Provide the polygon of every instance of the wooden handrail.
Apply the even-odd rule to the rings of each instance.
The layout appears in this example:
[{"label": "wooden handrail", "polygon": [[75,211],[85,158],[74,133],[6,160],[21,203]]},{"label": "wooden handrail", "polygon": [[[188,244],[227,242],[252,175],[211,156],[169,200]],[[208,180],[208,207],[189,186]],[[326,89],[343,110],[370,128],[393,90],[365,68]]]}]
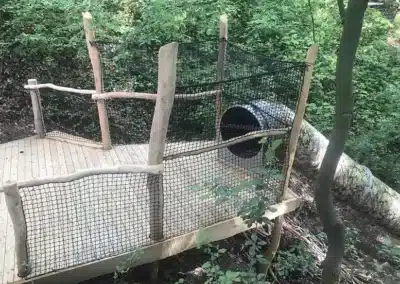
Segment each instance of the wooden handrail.
[{"label": "wooden handrail", "polygon": [[94,90],[78,89],[66,87],[64,87],[52,84],[53,83],[44,83],[46,84],[27,85],[24,86],[25,89],[31,90],[35,90],[45,88],[49,88],[55,90],[73,93],[82,94],[96,94],[96,91]]},{"label": "wooden handrail", "polygon": [[219,149],[228,147],[240,143],[258,138],[283,135],[289,132],[292,128],[282,128],[278,129],[261,130],[250,132],[242,136],[236,137],[219,143],[215,145],[209,146],[194,150],[192,150],[175,154],[171,154],[164,157],[165,161],[179,158],[187,156],[197,155],[211,151]]},{"label": "wooden handrail", "polygon": [[34,179],[26,181],[11,183],[0,187],[0,192],[6,193],[12,188],[16,185],[20,188],[38,186],[50,183],[60,183],[69,182],[86,177],[94,175],[111,174],[136,173],[142,173],[159,174],[163,172],[164,168],[163,164],[158,164],[156,165],[124,165],[111,167],[99,168],[95,168],[80,170],[68,175],[50,177],[46,177]]},{"label": "wooden handrail", "polygon": [[[106,92],[108,93],[97,94],[93,94],[92,97],[93,100],[97,100],[118,99],[124,98],[133,99],[139,99],[156,100],[158,95],[156,94],[151,93],[133,92]],[[212,91],[207,91],[195,93],[181,94],[175,94],[174,99],[183,99],[192,100],[199,99],[206,96],[219,94],[222,90],[210,90]]]},{"label": "wooden handrail", "polygon": [[[24,88],[30,90],[35,90],[45,88],[66,92],[81,94],[88,94],[92,95],[92,99],[95,100],[120,99],[118,98],[139,99],[156,100],[158,94],[139,92],[107,92],[99,94],[95,90],[79,89],[67,87],[60,86],[50,83],[44,83],[46,84],[26,85],[25,84]],[[224,90],[211,90],[195,93],[175,94],[175,99],[183,99],[192,100],[199,99],[206,96],[217,95]]]}]

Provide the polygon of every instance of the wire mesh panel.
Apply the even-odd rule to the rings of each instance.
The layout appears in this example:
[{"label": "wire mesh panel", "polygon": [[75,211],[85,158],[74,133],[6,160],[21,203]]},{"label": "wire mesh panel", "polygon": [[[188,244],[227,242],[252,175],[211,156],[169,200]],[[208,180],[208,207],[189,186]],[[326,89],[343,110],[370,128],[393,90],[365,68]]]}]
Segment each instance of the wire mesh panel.
[{"label": "wire mesh panel", "polygon": [[96,103],[91,99],[91,95],[77,94],[45,89],[41,91],[41,102],[46,135],[52,136],[57,135],[57,136],[64,135],[75,140],[89,140],[95,142],[99,142],[101,138],[98,114]]},{"label": "wire mesh panel", "polygon": [[33,269],[29,277],[33,277],[112,256],[131,251],[135,248],[149,244],[149,208],[152,204],[148,197],[146,183],[147,174],[130,173],[128,174],[106,174],[89,176],[74,181],[61,183],[51,183],[39,186],[21,188],[20,192],[27,226],[28,257]]},{"label": "wire mesh panel", "polygon": [[154,112],[155,102],[146,100],[122,99],[107,100],[107,108],[109,123],[110,134],[113,145],[139,144],[148,143],[149,141],[153,115]]},{"label": "wire mesh panel", "polygon": [[[246,208],[259,205],[266,206],[277,203],[281,194],[282,180],[280,176],[282,165],[278,163],[268,166],[267,170],[262,170],[265,165],[262,155],[256,157],[259,167],[255,167],[251,170],[244,169],[242,164],[248,162],[239,157],[233,156],[224,160],[219,158],[219,150],[212,150],[201,154],[173,159],[165,161],[164,186],[164,227],[165,237],[169,238],[182,234],[235,217],[242,213],[245,214]],[[204,143],[198,144],[194,142],[180,142],[181,147],[197,149],[204,145]]]}]

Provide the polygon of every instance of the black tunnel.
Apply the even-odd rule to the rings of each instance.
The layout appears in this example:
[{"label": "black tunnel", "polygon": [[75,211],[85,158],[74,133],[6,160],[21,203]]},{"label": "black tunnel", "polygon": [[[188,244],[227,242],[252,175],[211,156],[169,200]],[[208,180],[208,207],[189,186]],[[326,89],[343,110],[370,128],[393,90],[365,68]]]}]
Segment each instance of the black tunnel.
[{"label": "black tunnel", "polygon": [[[277,104],[271,103],[264,101],[256,101],[246,105],[236,105],[229,108],[222,115],[220,123],[220,129],[221,139],[224,141],[241,136],[253,131],[272,129],[287,127],[288,125],[281,120],[282,112],[277,113]],[[259,143],[261,138],[257,138],[230,146],[228,148],[231,153],[241,158],[251,158],[257,155],[261,150],[263,145]],[[272,138],[268,141],[271,142]]]}]

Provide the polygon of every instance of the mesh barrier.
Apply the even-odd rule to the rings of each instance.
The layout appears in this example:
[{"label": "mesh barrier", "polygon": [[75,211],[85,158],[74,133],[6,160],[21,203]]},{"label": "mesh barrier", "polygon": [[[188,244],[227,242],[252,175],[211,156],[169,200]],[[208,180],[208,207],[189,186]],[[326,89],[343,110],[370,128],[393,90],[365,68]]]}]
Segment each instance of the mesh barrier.
[{"label": "mesh barrier", "polygon": [[[65,183],[52,183],[36,187],[20,189],[28,228],[28,242],[29,258],[33,266],[31,277],[120,254],[151,243],[149,238],[150,224],[163,224],[164,238],[170,238],[237,216],[243,208],[267,206],[277,203],[282,193],[283,180],[279,175],[283,173],[293,112],[301,86],[306,64],[295,62],[283,62],[250,53],[233,44],[228,43],[223,82],[216,82],[218,51],[218,44],[214,42],[179,45],[176,93],[182,95],[174,101],[167,134],[167,142],[164,155],[165,171],[163,175],[163,220],[156,219],[150,220],[150,209],[158,209],[161,199],[150,200],[146,174],[130,174],[96,175]],[[155,93],[157,86],[157,52],[160,46],[141,47],[133,45],[95,43],[102,52],[103,75],[106,91],[127,90]],[[42,96],[46,123],[56,129],[67,126],[65,132],[98,141],[97,110],[89,96],[71,96],[50,94]],[[140,144],[144,150],[148,144],[154,108],[154,101],[118,99],[107,101],[110,129],[113,144]],[[272,130],[284,129],[280,135],[269,136],[262,144],[259,137],[244,141],[238,140],[251,132]],[[54,103],[66,104],[65,113],[57,113],[51,108]],[[279,146],[276,150],[278,159],[268,159],[267,154],[280,140]],[[221,95],[221,113],[217,116],[216,91]],[[194,94],[207,94],[193,99]],[[146,162],[148,152],[142,154]]]},{"label": "mesh barrier", "polygon": [[87,95],[62,92],[49,89],[41,89],[41,100],[42,110],[46,135],[51,136],[64,136],[76,140],[88,140],[91,142],[101,142],[101,134],[96,103],[91,99],[91,95]]},{"label": "mesh barrier", "polygon": [[120,254],[150,243],[148,236],[149,216],[149,208],[153,204],[148,198],[146,184],[146,174],[104,174],[91,176],[65,183],[51,183],[39,186],[20,189],[24,212],[27,225],[28,257],[32,267],[32,273],[28,277],[33,277]]},{"label": "mesh barrier", "polygon": [[[233,104],[245,104],[255,100],[265,100],[282,103],[294,109],[306,64],[297,62],[280,61],[264,56],[252,53],[231,42],[227,42],[222,97],[222,111]],[[100,51],[102,55],[102,66],[105,91],[131,91],[153,93],[157,93],[157,71],[158,51],[161,45],[150,45],[142,46],[132,43],[117,43],[95,42],[94,44]],[[194,94],[217,91],[221,86],[216,80],[219,45],[218,41],[191,43],[180,43],[178,48],[176,94],[182,95],[187,98]],[[216,106],[214,93],[196,100],[176,99],[170,124],[168,137],[169,141],[189,141],[203,139],[214,139],[216,128]],[[107,101],[112,144],[148,143],[149,137],[154,109],[154,102],[124,99]]]},{"label": "mesh barrier", "polygon": [[[255,170],[246,170],[247,161],[233,155],[223,160],[219,157],[221,153],[227,151],[226,147],[219,150],[213,150],[197,155],[165,161],[164,188],[164,235],[166,239],[176,236],[238,216],[239,211],[252,204],[262,202],[267,206],[271,204],[276,204],[281,193],[282,180],[271,177],[281,170],[281,165],[277,164],[270,166],[268,172],[262,173]],[[251,160],[252,164],[262,167],[263,159],[260,155]],[[197,148],[201,145],[191,143],[190,147]],[[188,149],[188,145],[181,145]]]}]

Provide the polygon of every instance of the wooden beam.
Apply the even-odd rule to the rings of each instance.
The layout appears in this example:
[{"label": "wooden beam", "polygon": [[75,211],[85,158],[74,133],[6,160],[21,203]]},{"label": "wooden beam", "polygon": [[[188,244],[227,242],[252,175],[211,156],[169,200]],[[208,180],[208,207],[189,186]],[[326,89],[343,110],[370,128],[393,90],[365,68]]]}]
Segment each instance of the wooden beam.
[{"label": "wooden beam", "polygon": [[[132,256],[136,253],[133,251],[87,264],[82,265],[30,279],[29,280],[37,284],[51,284],[55,283],[62,284],[73,284],[105,274],[115,272],[117,266],[122,263],[131,262]],[[141,253],[136,262],[131,264],[134,267],[166,258],[196,247],[197,243],[196,240],[200,230],[196,230],[189,233],[160,242],[146,247],[138,248]],[[202,229],[202,233],[206,234],[209,240],[212,242],[228,238],[248,230],[255,227],[255,225],[249,228],[243,221],[241,217],[237,217],[217,223]],[[293,211],[299,207],[301,200],[292,196],[286,200],[278,204],[270,206],[270,210],[263,215],[268,219],[271,220],[279,216]]]},{"label": "wooden beam", "polygon": [[[30,91],[32,106],[34,117],[34,119],[35,131],[38,137],[38,138],[43,139],[45,136],[44,124],[43,115],[41,104],[41,101],[40,94],[39,90],[32,89]],[[28,81],[28,85],[37,85],[37,80],[35,79],[29,79]]]},{"label": "wooden beam", "polygon": [[[308,51],[306,59],[307,67],[303,79],[301,93],[297,104],[296,111],[289,140],[289,144],[284,166],[284,177],[285,177],[281,199],[282,200],[287,192],[292,169],[298,142],[298,138],[300,134],[301,125],[304,115],[310,87],[313,69],[318,50],[318,45],[312,45]],[[265,258],[269,261],[263,269],[262,267],[262,272],[268,273],[267,272],[278,249],[280,243],[284,219],[284,216],[279,216],[274,221],[274,227],[271,233],[271,242],[269,247],[265,254]]]},{"label": "wooden beam", "polygon": [[311,83],[312,75],[314,66],[318,51],[318,45],[314,44],[309,48],[306,59],[307,67],[303,78],[302,87],[299,99],[297,104],[296,111],[292,127],[288,148],[288,153],[285,177],[283,192],[284,193],[288,187],[291,173],[293,165],[298,142],[298,138],[300,134],[301,126],[303,120]]},{"label": "wooden beam", "polygon": [[[158,84],[157,97],[150,136],[148,160],[149,165],[161,164],[163,161],[166,139],[171,111],[173,106],[176,82],[176,68],[178,48],[178,44],[174,42],[163,46],[159,49],[158,66]],[[149,175],[147,183],[150,199],[150,239],[158,241],[163,239],[163,183],[161,175]]]},{"label": "wooden beam", "polygon": [[46,134],[46,139],[49,139],[57,141],[64,142],[71,144],[87,147],[98,149],[102,149],[103,147],[102,145],[94,141],[90,141],[85,139],[74,139],[73,140],[74,136],[63,133],[54,132],[50,132]]},{"label": "wooden beam", "polygon": [[51,83],[47,83],[43,84],[37,84],[25,85],[24,88],[30,90],[36,90],[44,88],[47,88],[60,91],[72,93],[83,94],[94,94],[97,92],[94,90],[89,90],[72,88],[55,85]]},{"label": "wooden beam", "polygon": [[291,128],[283,128],[281,129],[274,129],[262,130],[250,132],[242,136],[230,139],[219,143],[219,144],[202,148],[181,153],[176,154],[172,154],[164,157],[164,160],[170,160],[182,157],[196,155],[215,150],[228,147],[233,145],[257,138],[269,136],[274,136],[286,134]]},{"label": "wooden beam", "polygon": [[[226,54],[226,50],[228,35],[228,19],[226,14],[220,16],[219,31],[219,51],[217,65],[217,82],[220,82],[224,80],[224,75]],[[219,125],[221,117],[222,107],[222,102],[223,84],[219,84],[218,87],[220,90],[216,97],[216,123],[215,121],[216,129],[216,139],[218,140],[220,137],[220,130]]]},{"label": "wooden beam", "polygon": [[[157,98],[157,94],[137,92],[106,92],[108,93],[97,94],[93,94],[92,97],[93,100],[98,100],[119,99],[139,99],[154,100],[154,102]],[[201,99],[206,96],[215,95],[222,91],[218,90],[210,90],[212,91],[207,91],[195,93],[181,94],[175,94],[174,99],[179,99],[192,100]]]},{"label": "wooden beam", "polygon": [[[96,93],[100,94],[103,93],[103,87],[101,66],[100,55],[98,49],[92,46],[91,42],[95,41],[95,32],[91,29],[92,21],[92,15],[88,12],[86,12],[82,14],[83,16],[83,22],[85,34],[86,41],[89,55],[92,67],[95,83],[95,87]],[[111,140],[109,128],[109,124],[106,106],[104,100],[98,100],[97,103],[99,119],[102,137],[103,149],[107,150],[111,149]]]},{"label": "wooden beam", "polygon": [[[164,168],[163,164],[151,165],[125,165],[110,167],[98,168],[94,168],[82,170],[78,170],[72,174],[60,176],[48,177],[39,178],[26,181],[18,182],[17,184],[18,188],[30,187],[44,185],[50,183],[62,183],[69,182],[86,177],[95,175],[112,174],[135,173],[147,173],[157,175],[161,174],[163,172]],[[0,187],[0,192],[6,192],[8,188],[7,186],[2,186],[4,187]]]},{"label": "wooden beam", "polygon": [[15,251],[17,266],[18,270],[17,275],[22,278],[27,276],[30,274],[31,270],[28,257],[27,236],[27,227],[25,217],[23,212],[22,203],[21,197],[19,193],[17,183],[5,185],[4,187],[5,199],[9,214],[13,223],[15,240]]},{"label": "wooden beam", "polygon": [[151,100],[155,101],[157,98],[157,94],[148,93],[134,92],[106,92],[108,93],[94,94],[92,95],[92,99],[95,100],[99,100],[118,99],[140,99]]}]

